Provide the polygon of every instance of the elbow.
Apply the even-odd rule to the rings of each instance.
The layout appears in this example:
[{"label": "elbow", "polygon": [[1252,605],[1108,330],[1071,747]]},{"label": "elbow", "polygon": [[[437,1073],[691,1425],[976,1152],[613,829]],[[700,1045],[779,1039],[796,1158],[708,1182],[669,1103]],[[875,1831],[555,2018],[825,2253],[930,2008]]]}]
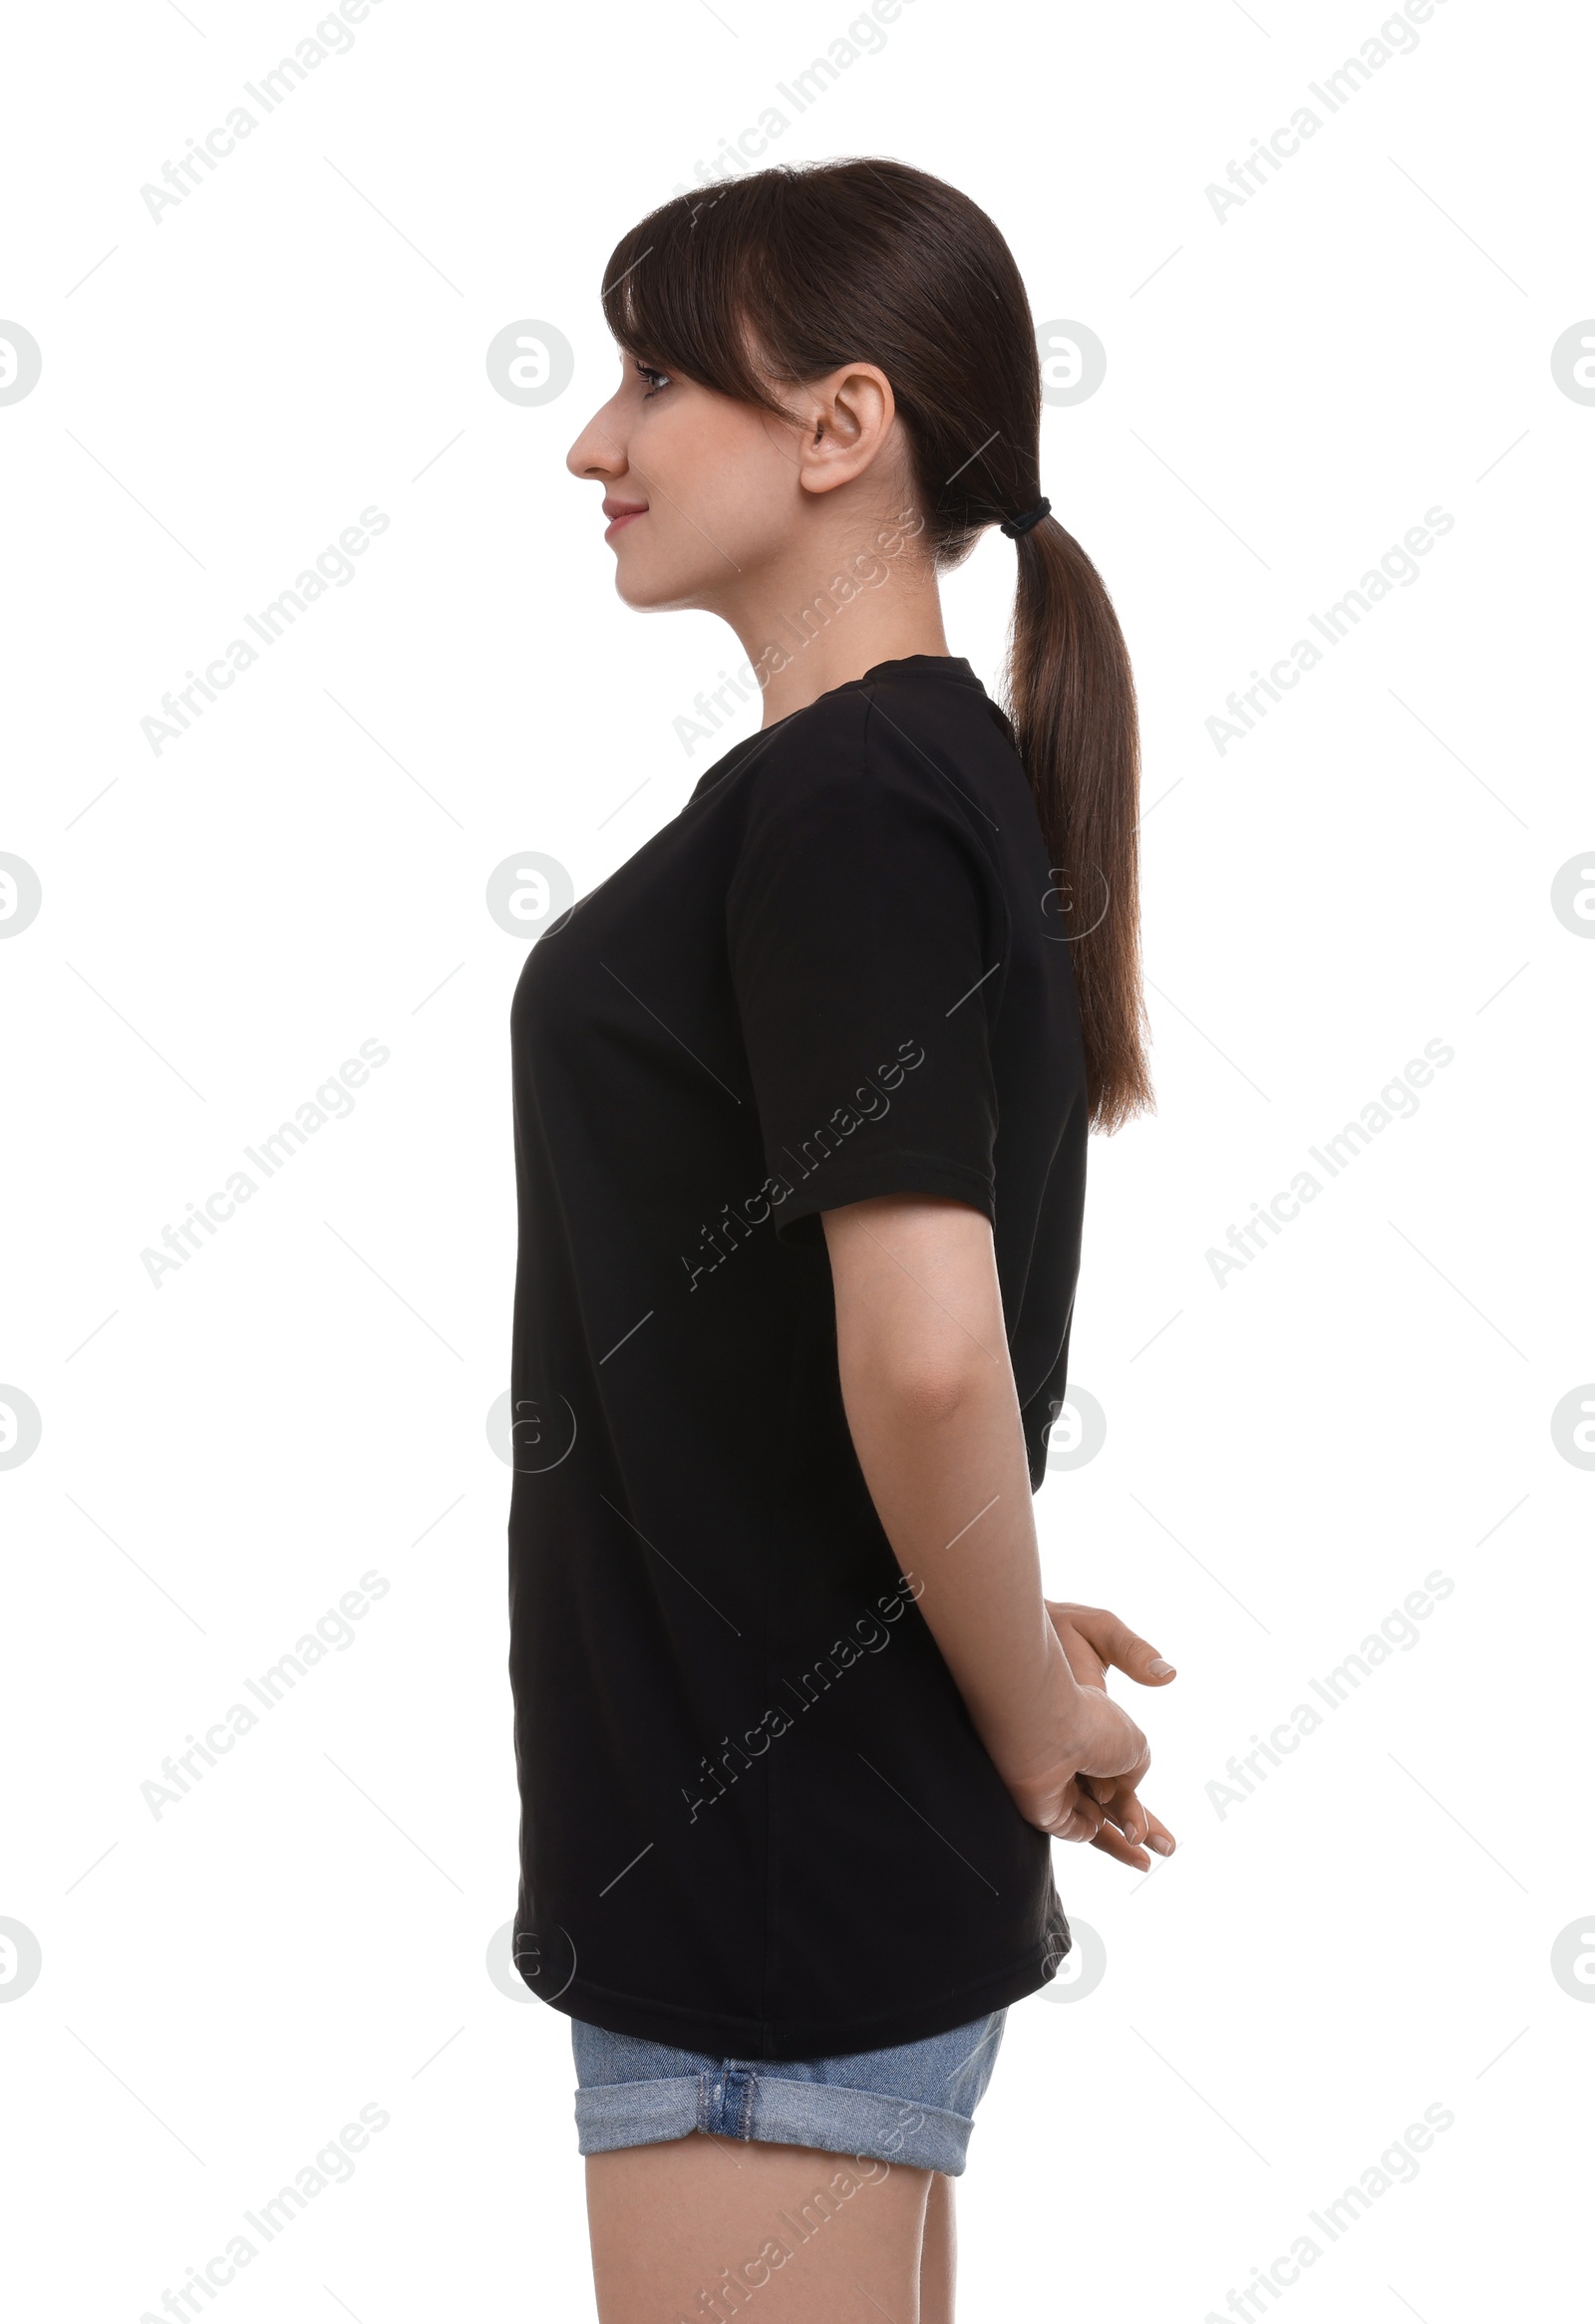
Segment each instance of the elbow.
[{"label": "elbow", "polygon": [[992,1366],[978,1349],[971,1358],[962,1354],[894,1351],[890,1354],[859,1350],[852,1364],[842,1363],[844,1398],[851,1404],[855,1389],[862,1389],[871,1403],[900,1427],[915,1432],[934,1433],[956,1421],[978,1400]]}]

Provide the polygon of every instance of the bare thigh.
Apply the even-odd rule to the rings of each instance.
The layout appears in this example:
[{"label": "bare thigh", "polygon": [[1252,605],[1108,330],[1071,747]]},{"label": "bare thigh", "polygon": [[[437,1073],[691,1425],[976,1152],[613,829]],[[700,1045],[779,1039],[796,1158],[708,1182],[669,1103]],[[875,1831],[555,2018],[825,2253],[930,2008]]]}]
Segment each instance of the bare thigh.
[{"label": "bare thigh", "polygon": [[935,2171],[931,2175],[921,2245],[918,2324],[954,2324],[956,2270],[955,2179]]},{"label": "bare thigh", "polygon": [[[697,2131],[683,2138],[589,2157],[586,2166],[588,2213],[599,2324],[675,2324],[747,2316],[761,2324],[879,2324],[883,2310],[897,2324],[920,2324],[920,2264],[932,2171],[766,2142],[729,2142]],[[944,2324],[931,2309],[924,2324]]]}]

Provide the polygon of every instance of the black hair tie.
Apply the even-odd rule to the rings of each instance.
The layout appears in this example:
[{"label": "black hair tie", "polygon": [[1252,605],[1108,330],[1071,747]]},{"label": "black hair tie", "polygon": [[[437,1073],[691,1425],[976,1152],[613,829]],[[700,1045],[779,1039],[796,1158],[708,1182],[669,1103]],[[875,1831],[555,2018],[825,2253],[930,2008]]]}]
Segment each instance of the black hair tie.
[{"label": "black hair tie", "polygon": [[1051,501],[1043,497],[1030,511],[1008,519],[1002,523],[1001,530],[1007,536],[1017,539],[1050,513]]}]

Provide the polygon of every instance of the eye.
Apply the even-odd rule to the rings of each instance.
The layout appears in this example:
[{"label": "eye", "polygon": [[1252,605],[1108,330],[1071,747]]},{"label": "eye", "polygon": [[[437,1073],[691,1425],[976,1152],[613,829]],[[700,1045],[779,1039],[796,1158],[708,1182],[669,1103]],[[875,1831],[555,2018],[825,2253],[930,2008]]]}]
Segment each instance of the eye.
[{"label": "eye", "polygon": [[634,371],[645,384],[643,400],[649,400],[670,384],[669,376],[663,372],[647,365],[638,360],[634,360]]}]

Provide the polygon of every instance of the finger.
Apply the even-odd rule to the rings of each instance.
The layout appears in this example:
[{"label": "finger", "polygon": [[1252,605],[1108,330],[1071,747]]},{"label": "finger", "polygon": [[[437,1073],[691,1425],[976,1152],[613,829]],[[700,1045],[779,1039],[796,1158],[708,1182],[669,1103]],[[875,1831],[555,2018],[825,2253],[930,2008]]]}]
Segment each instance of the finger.
[{"label": "finger", "polygon": [[1149,1845],[1149,1834],[1157,1822],[1140,1801],[1134,1788],[1127,1784],[1119,1784],[1113,1800],[1104,1810],[1106,1819],[1116,1825],[1133,1846]]},{"label": "finger", "polygon": [[1134,1847],[1144,1846],[1148,1817],[1130,1786],[1119,1786],[1113,1801],[1106,1806],[1106,1815]]},{"label": "finger", "polygon": [[1099,1657],[1073,1620],[1074,1609],[1062,1603],[1045,1600],[1055,1630],[1077,1684],[1106,1690],[1106,1672]]},{"label": "finger", "polygon": [[1145,1845],[1161,1856],[1171,1856],[1174,1852],[1176,1844],[1173,1836],[1166,1826],[1148,1811],[1142,1810],[1146,1828]]},{"label": "finger", "polygon": [[1078,1778],[1070,1778],[1060,1786],[1046,1806],[1046,1812],[1038,1814],[1032,1819],[1053,1838],[1076,1838],[1089,1821],[1101,1816],[1095,1803],[1089,1803],[1081,1791]]},{"label": "finger", "polygon": [[1071,1608],[1071,1620],[1100,1658],[1110,1666],[1119,1669],[1139,1683],[1152,1686],[1166,1684],[1176,1673],[1173,1665],[1110,1609],[1076,1606]]},{"label": "finger", "polygon": [[1139,1871],[1150,1870],[1150,1860],[1140,1847],[1133,1844],[1111,1824],[1106,1824],[1091,1844],[1116,1860]]},{"label": "finger", "polygon": [[1140,1802],[1133,1788],[1123,1783],[1114,1788],[1113,1798],[1101,1802],[1105,1830],[1114,1827],[1133,1846],[1150,1848],[1164,1858],[1174,1853],[1175,1841],[1167,1827]]},{"label": "finger", "polygon": [[1102,1828],[1104,1818],[1102,1809],[1086,1798],[1078,1798],[1072,1806],[1063,1806],[1048,1828],[1055,1838],[1077,1844],[1094,1841]]}]

